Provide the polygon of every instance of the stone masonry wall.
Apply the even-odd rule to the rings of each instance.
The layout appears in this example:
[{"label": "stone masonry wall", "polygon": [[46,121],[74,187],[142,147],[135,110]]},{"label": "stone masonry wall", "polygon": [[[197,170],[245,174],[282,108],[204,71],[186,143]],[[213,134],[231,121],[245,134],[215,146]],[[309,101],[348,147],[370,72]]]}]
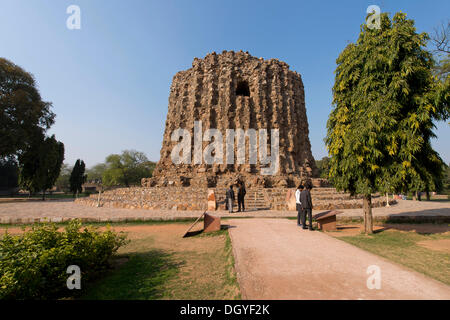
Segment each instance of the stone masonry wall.
[{"label": "stone masonry wall", "polygon": [[[289,69],[287,64],[276,59],[266,60],[254,57],[245,52],[225,51],[221,54],[211,53],[202,59],[195,58],[190,69],[178,72],[173,79],[170,92],[168,110],[160,157],[152,178],[143,179],[142,187],[165,186],[223,187],[233,183],[238,179],[245,181],[246,186],[283,187],[294,187],[301,181],[315,176],[317,170],[311,151],[303,85],[300,74]],[[261,176],[261,168],[267,166],[260,163],[258,159],[256,164],[249,164],[249,140],[246,141],[246,164],[226,164],[225,135],[227,129],[256,129],[267,129],[268,138],[272,129],[279,129],[279,170],[275,175]],[[172,150],[179,141],[171,141],[171,135],[178,128],[187,129],[190,133],[192,142],[191,159],[194,153],[194,121],[202,121],[202,135],[209,128],[217,129],[223,134],[224,158],[223,164],[174,164],[171,157]],[[203,141],[201,151],[211,142]],[[267,145],[270,151],[270,141]]]},{"label": "stone masonry wall", "polygon": [[[109,207],[133,209],[166,210],[207,210],[208,206],[208,188],[194,187],[157,187],[151,188],[135,187],[133,188],[123,188],[107,191],[101,194],[100,203],[102,206]],[[292,206],[294,188],[247,188],[246,203],[246,209],[295,210],[295,201]],[[316,210],[347,209],[362,207],[362,200],[358,197],[351,197],[347,194],[335,191],[333,188],[316,188],[311,191],[314,208]],[[215,195],[216,205],[217,209],[225,210],[225,188],[213,188]],[[76,202],[92,206],[97,206],[98,202],[98,194],[93,194],[87,198],[78,198]],[[373,197],[373,207],[385,205],[385,197]]]}]

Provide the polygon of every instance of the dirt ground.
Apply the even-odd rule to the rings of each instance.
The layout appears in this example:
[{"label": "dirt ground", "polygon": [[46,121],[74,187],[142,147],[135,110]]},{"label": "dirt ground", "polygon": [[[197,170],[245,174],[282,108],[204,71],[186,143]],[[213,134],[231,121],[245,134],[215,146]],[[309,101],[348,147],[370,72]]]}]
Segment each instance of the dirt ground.
[{"label": "dirt ground", "polygon": [[419,245],[432,250],[440,251],[448,253],[450,253],[450,239],[440,239],[438,240],[430,240],[418,242]]},{"label": "dirt ground", "polygon": [[[235,272],[228,269],[229,262],[224,252],[227,234],[199,234],[195,236],[182,238],[191,223],[173,223],[150,225],[114,225],[110,227],[115,231],[126,233],[131,242],[118,250],[118,254],[120,258],[113,261],[113,266],[116,270],[122,267],[134,253],[140,255],[152,250],[157,250],[170,257],[170,263],[178,266],[176,276],[165,283],[159,290],[164,293],[162,299],[234,299],[239,296],[240,292],[236,282],[229,284],[229,272]],[[0,227],[0,237],[7,229],[10,234],[19,234],[25,231],[20,227]],[[195,233],[203,228],[203,223],[199,222],[191,231]],[[107,227],[99,227],[101,231]]]},{"label": "dirt ground", "polygon": [[[142,252],[153,248],[172,254],[173,262],[178,265],[177,276],[164,285],[166,294],[163,299],[235,299],[240,293],[237,284],[231,284],[227,282],[227,261],[224,253],[226,238],[226,234],[215,235],[205,234],[182,238],[191,223],[170,223],[172,224],[121,226],[113,226],[112,229],[118,232],[126,232],[132,243],[120,249],[118,253],[126,255],[133,252]],[[203,229],[203,223],[199,223],[190,231],[194,233]]]},{"label": "dirt ground", "polygon": [[[187,250],[208,250],[206,251],[214,250],[219,245],[221,241],[216,241],[215,237],[211,237],[212,241],[206,241],[202,238],[197,237],[183,238],[183,236],[190,224],[168,223],[169,224],[153,225],[119,225],[110,227],[113,231],[126,233],[128,239],[133,240],[145,239],[149,237],[154,237],[160,248],[163,249],[180,251]],[[32,229],[29,227],[24,228],[13,226],[5,227],[0,225],[0,234],[2,234],[6,231],[11,234],[22,234],[24,231]],[[191,231],[195,232],[201,230],[203,226],[202,223],[198,223]],[[101,226],[98,230],[106,230],[107,227]],[[62,227],[58,229],[61,231],[65,228]]]},{"label": "dirt ground", "polygon": [[[405,231],[409,232],[412,231],[421,234],[442,234],[450,232],[450,226],[447,224],[434,224],[430,223],[416,224],[406,224],[376,224],[373,229],[375,233],[383,231]],[[332,232],[334,236],[338,237],[345,236],[350,236],[357,235],[364,231],[362,224],[347,224],[338,222],[337,225],[338,232]]]},{"label": "dirt ground", "polygon": [[[236,219],[227,221],[231,235],[238,279],[244,299],[450,299],[450,288],[425,276],[390,262],[380,257],[330,237],[325,233],[301,230],[289,219]],[[215,260],[210,258],[224,247],[224,236],[182,238],[191,223],[171,223],[158,225],[113,225],[112,229],[118,232],[126,232],[132,244],[118,250],[120,254],[129,254],[149,247],[153,247],[173,253],[176,260],[184,262],[180,266],[180,276],[167,286],[174,292],[174,296],[181,298],[190,298],[188,294],[177,289],[179,283],[189,283],[193,287],[203,284],[212,283],[219,287],[223,284],[218,280],[224,275],[215,266]],[[449,225],[425,224],[387,224],[374,226],[375,232],[384,230],[415,231],[419,233],[450,233]],[[368,290],[366,285],[367,275],[366,270],[369,265],[378,265],[381,269],[383,277],[383,285],[381,290]],[[362,226],[357,224],[338,224],[338,232],[332,232],[334,236],[346,236],[360,234]],[[429,249],[449,252],[450,240],[431,240],[418,243]],[[229,287],[225,296],[232,298],[240,293],[235,289]],[[14,234],[24,232],[22,227],[8,227],[8,232]],[[199,223],[193,228],[193,232],[201,230],[203,224]],[[118,266],[127,262],[127,258],[118,261]],[[4,233],[5,227],[0,227],[0,233]]]},{"label": "dirt ground", "polygon": [[[230,231],[236,263],[237,276],[244,299],[361,299],[450,299],[450,287],[440,282],[337,239],[322,232],[303,230],[287,219],[238,219],[229,221],[232,226]],[[370,289],[367,285],[369,275],[367,269],[374,265],[380,268],[381,289]]]}]

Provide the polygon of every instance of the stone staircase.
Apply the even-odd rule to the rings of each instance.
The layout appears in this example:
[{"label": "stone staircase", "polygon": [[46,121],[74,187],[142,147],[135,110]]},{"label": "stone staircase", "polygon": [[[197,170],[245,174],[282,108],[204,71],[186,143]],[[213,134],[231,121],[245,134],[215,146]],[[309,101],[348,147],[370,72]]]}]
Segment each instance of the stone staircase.
[{"label": "stone staircase", "polygon": [[246,208],[254,210],[263,209],[269,209],[269,207],[267,204],[267,200],[265,194],[262,189],[256,189],[252,190],[248,190],[245,199],[245,204]]},{"label": "stone staircase", "polygon": [[[362,196],[352,196],[348,193],[336,191],[336,188],[326,187],[318,187],[311,190],[312,201],[315,210],[351,209],[356,208],[361,208],[363,204]],[[246,192],[245,203],[246,209],[251,210],[262,210],[266,209],[277,210],[288,210],[287,195],[288,189],[250,188]],[[225,209],[224,201],[226,189],[215,189],[219,209]],[[386,197],[375,194],[372,199],[372,206],[375,207],[384,206],[386,203]],[[390,203],[395,203],[395,201],[390,198]],[[235,208],[237,208],[237,201],[235,201]]]}]

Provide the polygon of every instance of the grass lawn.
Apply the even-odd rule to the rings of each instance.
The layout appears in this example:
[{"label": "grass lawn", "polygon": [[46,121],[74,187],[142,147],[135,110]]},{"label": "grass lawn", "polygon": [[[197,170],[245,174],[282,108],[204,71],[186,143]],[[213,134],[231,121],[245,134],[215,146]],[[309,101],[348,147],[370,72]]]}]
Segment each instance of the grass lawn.
[{"label": "grass lawn", "polygon": [[405,266],[424,274],[449,285],[450,285],[450,232],[422,233],[418,233],[413,230],[409,231],[403,231],[392,229],[382,231],[369,236],[362,234],[353,235],[349,236],[341,235],[337,232],[327,233],[346,242]]},{"label": "grass lawn", "polygon": [[185,222],[164,224],[112,226],[115,230],[127,232],[131,242],[120,249],[114,263],[116,268],[96,282],[87,284],[80,299],[240,299],[240,293],[234,270],[234,259],[232,253],[231,242],[227,230],[184,238],[181,237],[190,224]]}]

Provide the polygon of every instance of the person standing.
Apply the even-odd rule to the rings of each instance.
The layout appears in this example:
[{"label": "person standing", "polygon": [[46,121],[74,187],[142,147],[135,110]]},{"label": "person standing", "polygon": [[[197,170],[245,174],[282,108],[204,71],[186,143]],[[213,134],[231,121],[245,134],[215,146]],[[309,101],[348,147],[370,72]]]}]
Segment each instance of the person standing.
[{"label": "person standing", "polygon": [[304,187],[301,183],[297,188],[297,189],[295,193],[296,204],[297,214],[298,212],[297,219],[297,224],[298,226],[302,226],[302,212],[303,212],[300,199],[301,192],[303,191]]},{"label": "person standing", "polygon": [[301,191],[300,197],[301,205],[303,210],[302,217],[302,221],[303,229],[306,229],[306,215],[308,215],[309,225],[309,230],[313,230],[312,223],[312,201],[310,191],[312,187],[310,183],[309,182],[306,186],[306,190]]},{"label": "person standing", "polygon": [[235,198],[235,195],[233,190],[233,186],[231,184],[229,188],[226,192],[226,202],[228,207],[229,213],[233,213],[233,206]]},{"label": "person standing", "polygon": [[242,207],[242,211],[246,211],[245,210],[244,198],[246,194],[246,190],[243,182],[241,180],[238,184],[237,194],[238,198],[238,212],[241,212],[241,205]]}]

